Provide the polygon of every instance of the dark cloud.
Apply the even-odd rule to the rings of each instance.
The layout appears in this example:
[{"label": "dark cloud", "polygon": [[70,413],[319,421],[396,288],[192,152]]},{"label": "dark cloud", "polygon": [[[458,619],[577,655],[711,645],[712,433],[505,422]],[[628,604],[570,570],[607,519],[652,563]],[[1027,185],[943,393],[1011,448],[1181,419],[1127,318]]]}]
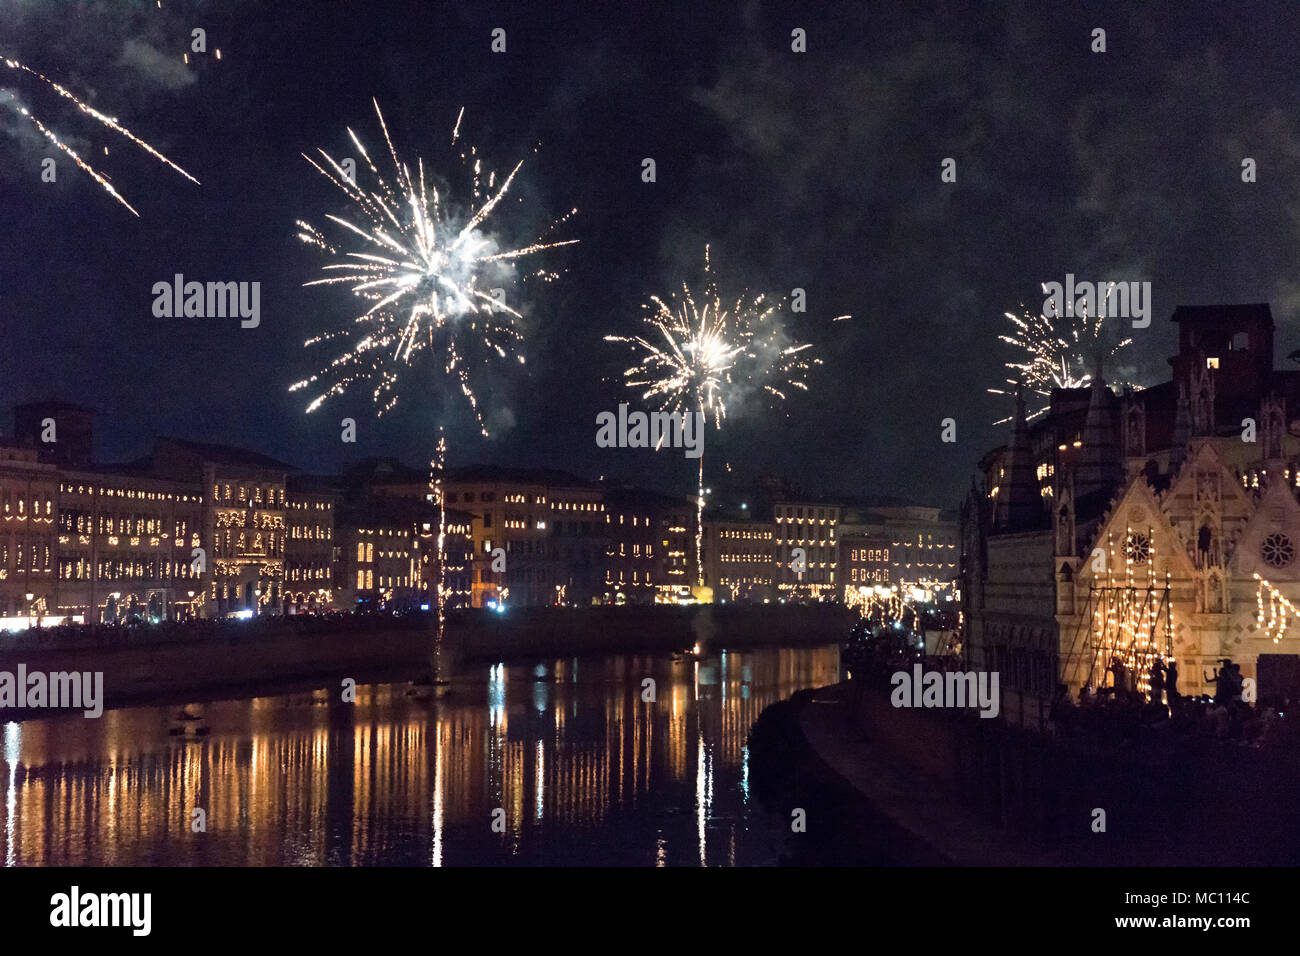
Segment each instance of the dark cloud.
[{"label": "dark cloud", "polygon": [[[716,163],[699,165],[716,209],[714,246],[745,250],[751,270],[770,275],[802,274],[822,312],[852,311],[840,348],[830,352],[816,396],[829,420],[861,423],[836,452],[850,455],[849,471],[897,488],[931,482],[940,417],[958,417],[970,456],[1002,438],[986,424],[1003,410],[985,391],[1012,353],[996,341],[1005,312],[1039,307],[1041,282],[1064,278],[1151,281],[1155,303],[1152,329],[1136,332],[1123,372],[1153,384],[1167,374],[1168,316],[1182,302],[1272,300],[1280,322],[1292,325],[1300,298],[1287,264],[1297,256],[1296,200],[1282,185],[1300,181],[1296,98],[1248,67],[1257,41],[1226,53],[1204,38],[1232,35],[1203,29],[1171,38],[1150,29],[1141,12],[1110,7],[1089,21],[1001,4],[979,25],[947,6],[903,16],[841,12],[810,31],[808,54],[790,53],[781,16],[757,19],[710,84],[695,90],[694,99],[716,116],[727,134]],[[1109,54],[1089,52],[1090,21],[1108,24]],[[1259,185],[1241,183],[1241,159],[1254,156],[1263,171]],[[957,159],[958,183],[940,183],[940,160]],[[958,473],[942,484],[956,493],[966,476]],[[685,226],[682,245],[697,237]]]},{"label": "dark cloud", "polygon": [[[621,455],[594,448],[594,415],[634,396],[618,378],[628,354],[602,337],[638,331],[647,298],[700,284],[706,243],[724,295],[806,289],[808,312],[784,315],[790,340],[813,342],[824,363],[809,374],[810,390],[775,407],[743,394],[720,433],[709,432],[707,467],[728,460],[737,476],[778,471],[810,489],[895,493],[955,501],[982,451],[1003,440],[1006,401],[986,392],[1003,380],[1005,313],[1041,302],[1040,283],[1065,277],[1151,281],[1156,308],[1151,329],[1137,332],[1127,369],[1144,381],[1163,375],[1174,343],[1167,318],[1178,303],[1270,300],[1281,325],[1279,352],[1295,349],[1300,162],[1297,14],[1280,4],[1241,12],[1206,4],[1163,18],[1146,5],[1100,2],[1045,10],[1013,2],[806,5],[663,3],[655,15],[622,6],[480,4],[447,8],[423,3],[214,5],[21,1],[0,8],[2,44],[129,123],[204,181],[199,189],[127,150],[112,149],[112,174],[143,210],[140,222],[121,215],[81,177],[62,174],[57,191],[0,177],[0,203],[25,249],[0,249],[0,304],[12,345],[0,368],[18,398],[80,394],[106,409],[106,452],[138,453],[151,428],[250,445],[324,470],[356,454],[429,454],[431,436],[445,425],[455,461],[487,458],[617,474],[685,492],[693,479],[677,458]],[[480,397],[497,435],[484,443],[462,398],[436,362],[414,374],[396,410],[376,423],[364,392],[306,418],[287,385],[319,368],[320,352],[303,353],[303,339],[348,320],[353,302],[333,289],[302,289],[321,264],[295,237],[294,220],[338,211],[328,187],[299,156],[317,145],[342,150],[346,125],[377,145],[370,97],[378,97],[404,155],[426,155],[435,174],[457,109],[466,106],[463,133],[498,170],[526,158],[500,238],[512,243],[577,205],[569,235],[583,240],[538,264],[562,273],[555,283],[530,282],[523,305],[528,364],[486,378]],[[177,271],[210,279],[263,281],[263,326],[253,331],[149,319],[148,288]],[[41,93],[61,131],[98,150],[101,132]],[[6,158],[44,147],[0,108]],[[226,57],[180,59],[198,25]],[[338,443],[339,417],[364,421],[357,447]],[[508,27],[510,54],[489,53],[490,29]],[[86,374],[60,344],[72,342],[97,364]],[[958,419],[958,444],[939,443],[941,418]],[[808,53],[790,52],[791,27],[807,29]],[[1108,53],[1090,53],[1091,29],[1107,29]],[[957,159],[958,183],[940,182],[942,158]],[[1259,182],[1241,183],[1243,157],[1258,161]],[[656,158],[658,182],[641,183],[640,161]]]}]

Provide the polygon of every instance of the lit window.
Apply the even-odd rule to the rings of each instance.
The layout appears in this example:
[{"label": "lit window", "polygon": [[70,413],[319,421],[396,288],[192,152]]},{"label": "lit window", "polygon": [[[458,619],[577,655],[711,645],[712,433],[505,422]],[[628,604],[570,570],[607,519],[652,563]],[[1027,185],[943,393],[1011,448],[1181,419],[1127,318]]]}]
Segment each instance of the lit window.
[{"label": "lit window", "polygon": [[1219,369],[1219,358],[1215,357],[1207,357],[1206,364],[1207,369]]}]

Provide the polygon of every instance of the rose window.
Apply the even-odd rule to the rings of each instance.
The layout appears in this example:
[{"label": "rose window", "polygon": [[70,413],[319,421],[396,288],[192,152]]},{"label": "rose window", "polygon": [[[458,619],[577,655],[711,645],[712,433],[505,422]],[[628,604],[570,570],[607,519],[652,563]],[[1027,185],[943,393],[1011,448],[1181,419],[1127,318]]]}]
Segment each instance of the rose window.
[{"label": "rose window", "polygon": [[1281,568],[1290,564],[1294,558],[1294,546],[1290,538],[1285,534],[1279,532],[1268,535],[1263,541],[1261,547],[1261,555],[1268,564],[1276,568]]},{"label": "rose window", "polygon": [[1149,560],[1151,548],[1151,542],[1148,536],[1131,532],[1125,541],[1125,555],[1133,564],[1145,564]]}]

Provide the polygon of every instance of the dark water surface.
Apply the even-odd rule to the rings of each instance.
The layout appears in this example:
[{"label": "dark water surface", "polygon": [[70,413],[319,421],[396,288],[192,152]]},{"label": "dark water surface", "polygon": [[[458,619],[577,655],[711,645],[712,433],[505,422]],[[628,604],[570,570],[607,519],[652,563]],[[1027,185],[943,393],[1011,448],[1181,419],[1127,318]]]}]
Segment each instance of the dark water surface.
[{"label": "dark water surface", "polygon": [[[66,716],[1,724],[0,860],[6,865],[473,865],[477,864],[750,865],[775,863],[789,834],[789,821],[766,810],[749,794],[747,733],[763,708],[803,688],[832,684],[841,678],[837,647],[716,652],[701,661],[636,656],[551,660],[533,665],[495,665],[467,669],[455,679],[446,698],[424,701],[408,698],[405,684],[362,685],[354,705],[341,704],[339,690],[207,703],[201,707],[210,734],[191,739],[169,735],[177,707],[137,707],[106,712],[100,719]],[[191,832],[193,808],[205,809],[207,833]],[[657,703],[642,703],[643,679],[654,678]]]}]

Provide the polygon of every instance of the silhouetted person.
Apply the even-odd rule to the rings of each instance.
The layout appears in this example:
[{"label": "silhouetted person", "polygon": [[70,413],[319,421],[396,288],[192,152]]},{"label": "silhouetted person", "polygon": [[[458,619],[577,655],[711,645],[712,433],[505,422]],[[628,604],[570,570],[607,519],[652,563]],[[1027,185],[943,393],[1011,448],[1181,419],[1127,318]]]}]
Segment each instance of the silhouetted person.
[{"label": "silhouetted person", "polygon": [[1223,703],[1221,680],[1222,669],[1215,669],[1213,676],[1203,674],[1203,679],[1206,683],[1215,684],[1214,700],[1216,704]]},{"label": "silhouetted person", "polygon": [[1164,682],[1169,704],[1172,708],[1175,704],[1178,698],[1177,686],[1178,670],[1175,662],[1171,659],[1165,667],[1165,677]]},{"label": "silhouetted person", "polygon": [[1163,704],[1162,695],[1164,688],[1165,672],[1160,660],[1157,658],[1152,661],[1149,681],[1150,687],[1150,699],[1152,704],[1159,705]]},{"label": "silhouetted person", "polygon": [[1214,676],[1203,675],[1205,681],[1216,685],[1214,697],[1215,704],[1219,706],[1226,706],[1233,700],[1234,686],[1233,666],[1230,659],[1219,659],[1221,666],[1214,671]]},{"label": "silhouetted person", "polygon": [[1109,668],[1113,675],[1113,692],[1115,700],[1125,700],[1133,691],[1133,673],[1125,664],[1118,655],[1112,656]]},{"label": "silhouetted person", "polygon": [[1240,665],[1235,663],[1229,663],[1231,675],[1231,694],[1230,701],[1238,703],[1242,702],[1243,680],[1241,672]]}]

